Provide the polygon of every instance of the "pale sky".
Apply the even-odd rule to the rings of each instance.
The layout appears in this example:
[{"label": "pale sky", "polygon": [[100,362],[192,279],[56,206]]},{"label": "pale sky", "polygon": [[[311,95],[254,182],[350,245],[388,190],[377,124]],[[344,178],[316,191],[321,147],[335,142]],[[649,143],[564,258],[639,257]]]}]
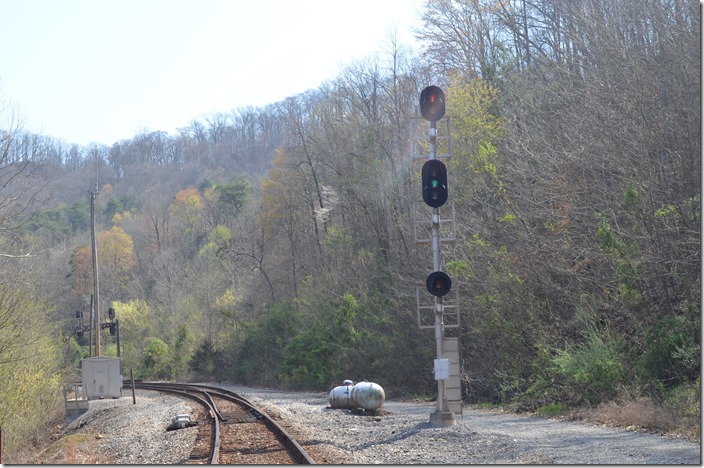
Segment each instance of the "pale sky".
[{"label": "pale sky", "polygon": [[251,106],[260,107],[318,87],[325,81],[337,77],[344,66],[382,52],[389,43],[389,33],[395,30],[400,43],[415,49],[412,30],[418,27],[423,0],[9,0],[0,0],[0,105],[0,128],[20,116],[23,129],[82,145],[94,142],[109,145],[144,131],[165,131],[171,134],[203,115]]}]

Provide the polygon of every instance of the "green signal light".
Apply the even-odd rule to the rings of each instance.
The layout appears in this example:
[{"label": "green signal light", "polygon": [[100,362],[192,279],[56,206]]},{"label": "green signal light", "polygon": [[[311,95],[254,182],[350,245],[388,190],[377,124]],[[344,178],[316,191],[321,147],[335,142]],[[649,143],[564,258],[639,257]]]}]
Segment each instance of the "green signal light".
[{"label": "green signal light", "polygon": [[424,163],[421,171],[422,187],[422,194],[423,200],[429,207],[437,208],[441,206],[446,202],[448,197],[447,182],[447,174],[445,165],[440,160],[434,159],[430,159]]}]

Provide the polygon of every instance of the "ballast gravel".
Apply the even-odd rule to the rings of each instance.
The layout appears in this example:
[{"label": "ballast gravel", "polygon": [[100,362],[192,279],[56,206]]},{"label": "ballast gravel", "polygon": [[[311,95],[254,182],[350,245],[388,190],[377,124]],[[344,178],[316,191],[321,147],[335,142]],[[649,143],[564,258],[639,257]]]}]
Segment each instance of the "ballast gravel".
[{"label": "ballast gravel", "polygon": [[64,429],[65,433],[85,433],[97,439],[97,452],[101,455],[100,459],[110,464],[182,464],[187,461],[197,433],[197,427],[192,427],[166,432],[166,428],[177,414],[196,414],[191,403],[176,397],[153,392],[136,390],[136,405],[132,400],[131,391],[124,393],[124,397],[117,399],[93,400],[89,401],[89,410],[73,419]]},{"label": "ballast gravel", "polygon": [[[257,389],[239,386],[227,386],[265,410],[305,448],[316,462],[322,464],[656,464],[701,464],[701,444],[681,439],[671,439],[649,434],[536,417],[465,408],[456,425],[448,427],[435,427],[429,423],[430,414],[435,410],[435,404],[386,401],[381,415],[366,415],[348,410],[330,408],[326,393],[310,393]],[[190,402],[148,391],[137,391],[137,404],[133,406],[131,395],[120,399],[91,401],[89,411],[72,421],[65,431],[74,432],[83,430],[103,435],[99,442],[109,464],[183,464],[187,459],[197,431],[195,427],[171,431],[164,430],[177,413],[195,414]]]}]

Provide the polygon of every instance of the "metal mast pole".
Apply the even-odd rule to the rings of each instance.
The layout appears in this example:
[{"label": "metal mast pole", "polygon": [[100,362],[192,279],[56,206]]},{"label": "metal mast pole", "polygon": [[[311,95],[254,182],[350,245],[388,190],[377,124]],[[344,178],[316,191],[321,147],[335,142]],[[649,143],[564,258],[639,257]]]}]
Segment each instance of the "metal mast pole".
[{"label": "metal mast pole", "polygon": [[115,320],[116,325],[117,345],[117,357],[119,358],[121,355],[121,350],[120,333],[119,318]]},{"label": "metal mast pole", "polygon": [[[432,232],[431,236],[433,260],[433,271],[441,271],[441,257],[439,208],[432,208]],[[437,360],[444,357],[443,343],[444,335],[444,326],[443,317],[444,311],[443,298],[435,296],[435,327],[436,349]],[[429,144],[430,148],[429,159],[436,159],[437,148],[436,143],[437,130],[435,121],[431,121],[429,131]],[[438,380],[438,396],[436,406],[437,412],[445,412],[447,407],[444,380]]]}]

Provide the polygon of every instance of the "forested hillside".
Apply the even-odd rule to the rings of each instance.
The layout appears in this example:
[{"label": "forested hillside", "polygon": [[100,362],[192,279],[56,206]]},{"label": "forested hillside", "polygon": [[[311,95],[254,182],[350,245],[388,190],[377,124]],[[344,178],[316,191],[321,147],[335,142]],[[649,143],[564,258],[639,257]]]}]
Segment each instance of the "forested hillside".
[{"label": "forested hillside", "polygon": [[[701,309],[701,153],[700,14],[695,2],[683,0],[427,0],[418,37],[423,49],[417,56],[391,38],[381,54],[346,66],[337,77],[316,89],[267,106],[197,117],[177,135],[149,131],[110,145],[77,146],[53,137],[28,133],[12,120],[0,133],[0,420],[7,450],[14,450],[39,427],[60,383],[80,377],[80,358],[87,356],[88,335],[76,336],[76,310],[89,314],[86,303],[93,291],[90,240],[90,193],[97,186],[97,241],[102,315],[113,306],[120,321],[123,367],[146,379],[209,379],[247,384],[326,390],[346,378],[379,382],[389,395],[433,395],[434,332],[417,328],[416,291],[433,268],[429,245],[415,243],[413,217],[421,196],[419,178],[427,126],[419,117],[418,95],[431,83],[445,89],[451,141],[448,165],[450,200],[455,206],[456,241],[442,244],[444,266],[459,294],[460,327],[445,332],[459,338],[464,398],[468,403],[516,403],[533,410],[548,405],[575,407],[647,396],[687,416],[699,416]],[[104,354],[116,355],[115,338],[104,332]]]}]

